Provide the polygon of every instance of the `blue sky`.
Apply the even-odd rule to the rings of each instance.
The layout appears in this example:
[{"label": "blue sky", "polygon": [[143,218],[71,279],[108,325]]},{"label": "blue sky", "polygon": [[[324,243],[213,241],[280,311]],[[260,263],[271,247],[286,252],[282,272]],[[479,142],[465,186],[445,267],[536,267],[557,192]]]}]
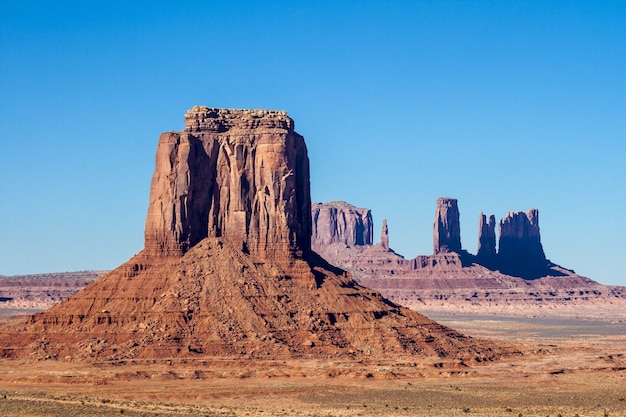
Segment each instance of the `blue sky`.
[{"label": "blue sky", "polygon": [[463,248],[475,253],[479,210],[502,217],[508,212],[539,208],[543,247],[551,260],[603,283],[626,285],[623,262],[626,232],[626,75],[626,3],[619,1],[368,1],[164,2],[0,1],[0,275],[113,268],[140,251],[157,139],[162,131],[183,129],[183,113],[195,104],[216,107],[286,109],[308,143],[313,201],[341,200],[372,209],[378,233],[383,217],[388,218],[391,247],[406,257],[432,253],[432,227],[436,197],[449,196],[459,199]]}]

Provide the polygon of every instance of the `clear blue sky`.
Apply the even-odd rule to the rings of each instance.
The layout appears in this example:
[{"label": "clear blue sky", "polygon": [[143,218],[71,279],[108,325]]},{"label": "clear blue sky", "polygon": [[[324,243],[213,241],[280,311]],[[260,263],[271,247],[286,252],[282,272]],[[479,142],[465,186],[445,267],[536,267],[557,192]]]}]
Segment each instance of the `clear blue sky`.
[{"label": "clear blue sky", "polygon": [[620,1],[216,1],[185,2],[131,1],[0,1],[0,275],[113,268],[140,251],[157,139],[162,131],[183,129],[183,113],[193,105],[287,110],[309,147],[313,201],[341,200],[372,209],[378,232],[383,217],[388,218],[391,247],[406,257],[432,253],[432,227],[436,197],[445,196],[459,198],[463,247],[475,251],[479,210],[503,217],[506,212],[539,208],[542,243],[549,259],[603,283],[625,285],[626,220],[626,2]]}]

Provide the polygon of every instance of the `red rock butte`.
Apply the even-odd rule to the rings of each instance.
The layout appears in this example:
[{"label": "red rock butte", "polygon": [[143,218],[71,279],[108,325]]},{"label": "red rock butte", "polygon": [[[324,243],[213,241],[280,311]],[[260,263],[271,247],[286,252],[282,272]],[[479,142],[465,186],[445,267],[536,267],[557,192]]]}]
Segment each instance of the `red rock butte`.
[{"label": "red rock butte", "polygon": [[500,350],[491,343],[474,340],[383,298],[378,292],[359,286],[346,272],[329,264],[311,250],[312,222],[307,149],[303,137],[294,131],[294,124],[284,111],[232,110],[195,106],[185,114],[185,130],[160,135],[146,223],[144,250],[71,297],[22,323],[0,328],[0,351],[3,356],[72,361],[110,361],[184,359],[218,356],[254,357],[375,357],[406,356],[426,358],[452,358],[481,361],[495,358]]},{"label": "red rock butte", "polygon": [[153,256],[181,255],[206,237],[220,237],[261,259],[289,259],[310,249],[311,222],[310,215],[309,166],[307,152],[303,137],[295,132],[293,121],[283,111],[219,109],[195,106],[185,114],[186,129],[181,132],[168,132],[161,135],[157,150],[155,172],[151,183],[150,200],[145,232],[145,249]]}]

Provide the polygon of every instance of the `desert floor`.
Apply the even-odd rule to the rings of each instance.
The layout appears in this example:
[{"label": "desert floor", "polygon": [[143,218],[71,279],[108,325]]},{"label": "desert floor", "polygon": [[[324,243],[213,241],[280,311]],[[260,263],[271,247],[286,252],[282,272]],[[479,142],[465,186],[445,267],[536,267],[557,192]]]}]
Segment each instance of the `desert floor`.
[{"label": "desert floor", "polygon": [[169,361],[162,363],[93,364],[85,365],[53,361],[29,362],[0,360],[0,416],[11,416],[248,416],[540,416],[545,417],[626,416],[626,321],[592,320],[553,317],[523,318],[429,313],[431,317],[473,337],[499,339],[511,347],[512,355],[496,362],[469,366],[454,360],[429,361],[413,358],[399,361],[381,360],[283,360],[276,358],[265,360],[229,360],[209,358],[193,362]]}]

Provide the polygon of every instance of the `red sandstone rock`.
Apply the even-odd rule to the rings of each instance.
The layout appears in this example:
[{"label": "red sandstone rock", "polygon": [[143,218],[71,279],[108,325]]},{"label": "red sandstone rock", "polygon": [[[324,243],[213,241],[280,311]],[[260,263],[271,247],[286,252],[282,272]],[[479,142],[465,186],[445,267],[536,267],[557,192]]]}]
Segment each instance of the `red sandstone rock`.
[{"label": "red sandstone rock", "polygon": [[[492,346],[466,338],[454,331],[439,325],[419,314],[385,301],[377,292],[361,287],[339,270],[323,262],[296,260],[289,274],[271,262],[260,262],[219,238],[206,238],[180,258],[168,258],[135,274],[126,273],[136,264],[148,264],[141,254],[63,302],[42,313],[33,316],[28,323],[0,329],[0,351],[6,356],[29,356],[81,360],[90,359],[118,361],[132,359],[196,358],[204,356],[240,356],[266,358],[311,356],[315,357],[413,355],[420,357],[454,356],[459,358],[488,357],[493,356]],[[320,284],[312,287],[302,286],[311,280]]]},{"label": "red sandstone rock", "polygon": [[145,232],[145,248],[153,257],[181,255],[206,237],[221,237],[238,247],[264,259],[287,259],[310,248],[311,223],[310,216],[309,165],[304,139],[294,131],[294,123],[285,112],[260,110],[230,110],[195,106],[185,114],[186,129],[181,132],[162,133],[157,150],[156,166],[150,189],[150,200]]},{"label": "red sandstone rock", "polygon": [[383,218],[383,223],[381,233],[381,239],[380,243],[383,248],[388,250],[389,248],[389,235],[388,231],[387,220]]}]

